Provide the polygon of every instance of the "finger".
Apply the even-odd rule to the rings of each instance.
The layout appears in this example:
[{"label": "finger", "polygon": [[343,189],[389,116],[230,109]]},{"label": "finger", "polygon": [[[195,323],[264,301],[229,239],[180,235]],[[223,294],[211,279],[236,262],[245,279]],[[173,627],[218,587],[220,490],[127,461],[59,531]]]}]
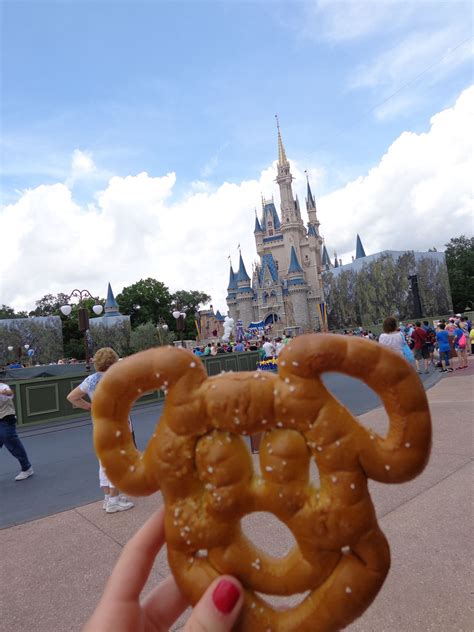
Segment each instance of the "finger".
[{"label": "finger", "polygon": [[157,630],[168,630],[171,626],[190,604],[180,591],[175,581],[174,577],[170,575],[156,587],[152,591],[146,598],[143,603],[143,608],[145,613],[148,618],[154,625]]},{"label": "finger", "polygon": [[215,580],[206,591],[194,609],[192,614],[185,627],[183,632],[226,632],[230,631],[238,616],[243,604],[243,590],[241,584],[234,578],[230,576],[221,576]]},{"label": "finger", "polygon": [[129,600],[138,599],[141,592],[147,580],[157,554],[165,542],[164,525],[164,507],[160,507],[147,521],[125,546],[111,575],[104,593],[104,599]]}]

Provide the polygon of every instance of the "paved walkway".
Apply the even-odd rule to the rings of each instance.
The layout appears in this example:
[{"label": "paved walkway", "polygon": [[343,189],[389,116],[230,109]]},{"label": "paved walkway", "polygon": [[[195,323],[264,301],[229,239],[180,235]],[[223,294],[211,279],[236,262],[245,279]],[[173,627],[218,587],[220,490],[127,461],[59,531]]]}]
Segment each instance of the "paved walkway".
[{"label": "paved walkway", "polygon": [[[471,566],[473,533],[472,475],[474,403],[473,399],[474,361],[471,357],[470,369],[446,375],[428,392],[434,427],[433,453],[425,472],[412,482],[397,487],[371,483],[372,495],[381,526],[391,544],[392,568],[379,596],[361,619],[350,627],[351,632],[467,632],[473,629],[473,580]],[[162,501],[159,493],[151,497],[137,500],[135,510],[108,516],[97,502],[0,531],[1,568],[0,629],[10,632],[62,632],[79,630],[94,608],[108,575],[125,542]],[[282,524],[266,514],[254,514],[245,519],[245,528],[255,543],[272,554],[281,555],[291,546],[292,536]],[[381,433],[388,426],[384,409],[377,409],[362,415],[361,420]],[[161,551],[148,586],[158,581],[168,573],[165,553]],[[173,629],[182,630],[182,619]]]}]

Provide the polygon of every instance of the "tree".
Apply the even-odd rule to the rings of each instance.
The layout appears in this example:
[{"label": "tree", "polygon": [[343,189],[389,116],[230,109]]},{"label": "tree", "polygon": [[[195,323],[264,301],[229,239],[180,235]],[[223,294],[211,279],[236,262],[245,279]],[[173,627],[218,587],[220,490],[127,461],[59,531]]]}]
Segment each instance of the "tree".
[{"label": "tree", "polygon": [[131,320],[132,330],[139,325],[149,323],[157,323],[164,320],[170,327],[172,323],[172,299],[168,287],[161,282],[151,278],[147,278],[124,288],[121,293],[116,296],[116,300],[119,306],[120,312],[124,315],[129,315]]},{"label": "tree", "polygon": [[174,339],[173,333],[168,331],[158,331],[156,327],[152,322],[149,322],[144,324],[139,325],[136,329],[132,331],[130,338],[130,346],[133,353],[134,353],[158,346],[161,344],[170,344]]},{"label": "tree", "polygon": [[462,313],[467,306],[471,305],[474,297],[474,237],[469,238],[462,234],[460,237],[452,238],[446,246],[445,256],[448,269],[454,311]]},{"label": "tree", "polygon": [[193,290],[191,291],[181,290],[174,293],[172,297],[173,308],[186,313],[186,318],[183,336],[186,339],[195,339],[197,334],[195,319],[196,321],[195,315],[201,305],[211,302],[211,297],[203,292]]},{"label": "tree", "polygon": [[47,294],[35,302],[36,308],[28,314],[31,316],[41,316],[60,315],[60,307],[69,303],[68,294],[60,293],[57,295]]},{"label": "tree", "polygon": [[0,306],[0,319],[12,319],[27,318],[28,316],[27,312],[17,312],[12,308],[4,304]]}]

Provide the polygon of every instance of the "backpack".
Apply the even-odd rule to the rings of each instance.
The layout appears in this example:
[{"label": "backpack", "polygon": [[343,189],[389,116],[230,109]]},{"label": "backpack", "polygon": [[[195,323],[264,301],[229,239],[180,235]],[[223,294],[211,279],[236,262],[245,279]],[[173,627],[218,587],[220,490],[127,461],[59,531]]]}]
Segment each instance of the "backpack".
[{"label": "backpack", "polygon": [[435,345],[436,341],[436,335],[434,330],[430,327],[430,328],[426,330],[426,337],[425,344],[428,345]]},{"label": "backpack", "polygon": [[462,349],[466,348],[466,343],[467,341],[465,333],[463,333],[458,340],[458,346],[461,350]]}]

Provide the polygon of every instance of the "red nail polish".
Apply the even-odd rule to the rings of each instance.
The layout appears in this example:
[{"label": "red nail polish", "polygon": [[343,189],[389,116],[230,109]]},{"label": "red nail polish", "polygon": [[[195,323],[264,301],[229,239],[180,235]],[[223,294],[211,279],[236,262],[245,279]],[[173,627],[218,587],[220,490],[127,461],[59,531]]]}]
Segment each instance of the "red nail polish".
[{"label": "red nail polish", "polygon": [[214,604],[218,611],[224,614],[229,614],[233,609],[240,596],[240,591],[236,585],[228,580],[222,579],[218,584],[213,593],[212,597]]}]

